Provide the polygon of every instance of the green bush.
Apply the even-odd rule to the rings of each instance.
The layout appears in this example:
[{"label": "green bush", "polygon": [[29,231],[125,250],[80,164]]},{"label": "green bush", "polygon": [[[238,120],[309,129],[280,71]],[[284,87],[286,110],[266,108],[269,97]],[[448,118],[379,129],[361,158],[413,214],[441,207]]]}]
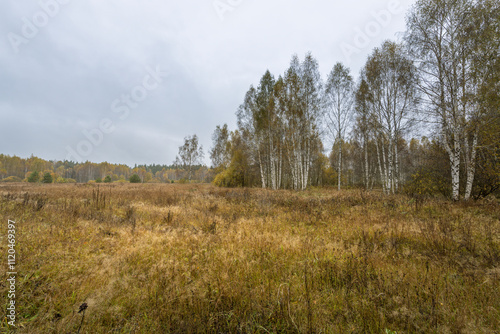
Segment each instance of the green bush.
[{"label": "green bush", "polygon": [[135,174],[133,174],[129,179],[130,183],[141,183],[141,179],[140,179],[139,175]]},{"label": "green bush", "polygon": [[111,183],[112,182],[111,175],[110,177],[109,175],[105,177],[104,182],[105,183]]},{"label": "green bush", "polygon": [[98,183],[102,183],[103,182],[101,178],[96,178],[95,182]]},{"label": "green bush", "polygon": [[428,196],[440,193],[444,195],[449,193],[449,188],[447,182],[441,178],[439,174],[428,168],[420,168],[417,172],[412,175],[410,180],[406,183],[404,187],[404,191],[407,195],[412,196]]},{"label": "green bush", "polygon": [[42,183],[53,183],[53,179],[52,175],[48,172],[44,174],[42,181]]},{"label": "green bush", "polygon": [[39,172],[35,171],[33,171],[30,175],[27,180],[31,183],[35,183],[39,182],[40,178]]}]

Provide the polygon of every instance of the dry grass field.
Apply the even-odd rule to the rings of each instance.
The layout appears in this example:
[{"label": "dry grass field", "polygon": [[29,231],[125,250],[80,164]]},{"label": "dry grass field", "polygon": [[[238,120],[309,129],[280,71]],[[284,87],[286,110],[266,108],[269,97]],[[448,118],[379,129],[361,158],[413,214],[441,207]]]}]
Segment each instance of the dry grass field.
[{"label": "dry grass field", "polygon": [[[500,205],[495,199],[469,204],[455,204],[442,200],[428,200],[417,209],[412,199],[404,196],[385,196],[377,192],[312,189],[304,192],[272,191],[257,189],[223,189],[208,185],[140,184],[86,185],[41,185],[16,184],[0,186],[0,201],[2,274],[7,264],[6,233],[8,218],[17,222],[17,333],[397,333],[500,333]],[[1,332],[9,332],[3,306]],[[0,292],[3,301],[7,294],[7,283],[2,279]],[[85,302],[89,307],[79,314],[80,305]]]}]

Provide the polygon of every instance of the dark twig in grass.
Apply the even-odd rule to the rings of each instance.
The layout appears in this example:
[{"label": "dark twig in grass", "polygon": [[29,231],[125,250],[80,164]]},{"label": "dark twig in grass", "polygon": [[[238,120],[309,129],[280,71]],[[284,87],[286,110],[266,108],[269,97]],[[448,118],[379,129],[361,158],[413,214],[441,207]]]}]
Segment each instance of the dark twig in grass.
[{"label": "dark twig in grass", "polygon": [[77,334],[79,334],[84,322],[85,312],[88,307],[87,303],[83,303],[80,307],[78,313],[82,313],[82,319],[80,325],[78,329]]}]

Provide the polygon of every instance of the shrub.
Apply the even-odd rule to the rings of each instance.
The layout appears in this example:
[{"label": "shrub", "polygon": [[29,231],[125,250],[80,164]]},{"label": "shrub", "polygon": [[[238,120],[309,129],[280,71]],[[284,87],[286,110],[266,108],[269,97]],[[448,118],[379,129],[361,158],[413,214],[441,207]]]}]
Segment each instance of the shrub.
[{"label": "shrub", "polygon": [[59,177],[53,182],[58,183],[76,183],[76,180],[75,179]]},{"label": "shrub", "polygon": [[102,183],[103,182],[101,178],[96,178],[95,182],[98,183]]},{"label": "shrub", "polygon": [[0,182],[6,182],[4,183],[13,182],[20,182],[24,181],[20,178],[16,176],[9,176],[9,177],[2,179]]},{"label": "shrub", "polygon": [[141,183],[141,179],[140,179],[139,175],[135,174],[133,174],[129,179],[130,183]]},{"label": "shrub", "polygon": [[213,182],[216,186],[223,187],[241,187],[245,186],[245,170],[248,170],[248,165],[246,159],[244,155],[240,150],[236,150],[233,155],[229,168],[218,174],[215,178]]},{"label": "shrub", "polygon": [[105,177],[104,182],[105,183],[111,183],[112,182],[111,175],[110,177],[109,175]]},{"label": "shrub", "polygon": [[55,183],[67,183],[66,179],[62,177],[57,177],[55,181]]},{"label": "shrub", "polygon": [[39,172],[35,171],[33,171],[30,175],[27,180],[31,183],[35,183],[39,182],[40,178]]},{"label": "shrub", "polygon": [[229,167],[229,168],[218,174],[213,181],[214,185],[221,187],[239,187],[243,186],[244,182],[244,178],[242,173],[238,172],[235,168],[231,167]]},{"label": "shrub", "polygon": [[404,187],[404,191],[407,195],[412,196],[427,196],[432,195],[437,193],[448,194],[449,190],[446,182],[439,178],[437,174],[431,170],[424,168],[420,168],[415,174],[411,175],[411,179],[408,181]]},{"label": "shrub", "polygon": [[44,174],[42,181],[42,183],[53,183],[53,179],[52,175],[48,172]]},{"label": "shrub", "polygon": [[76,183],[76,180],[71,178],[67,178],[59,177],[53,182],[61,184],[70,183]]}]

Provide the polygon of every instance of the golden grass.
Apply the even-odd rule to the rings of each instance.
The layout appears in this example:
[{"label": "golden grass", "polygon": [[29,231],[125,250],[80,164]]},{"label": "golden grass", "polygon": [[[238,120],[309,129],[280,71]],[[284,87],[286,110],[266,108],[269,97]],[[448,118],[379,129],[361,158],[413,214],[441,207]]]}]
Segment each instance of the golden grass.
[{"label": "golden grass", "polygon": [[[39,185],[18,184],[0,186],[0,213],[2,225],[10,218],[18,223],[18,333],[77,333],[83,316],[77,313],[82,302],[89,304],[80,333],[273,333],[284,332],[349,333],[464,333],[498,333],[500,321],[500,205],[494,201],[469,204],[453,204],[439,200],[427,201],[418,212],[411,200],[403,196],[384,196],[376,192],[313,190],[299,192],[252,189],[222,189],[207,185],[75,185]],[[6,228],[2,228],[0,248],[6,259]],[[8,295],[5,283],[0,285],[0,296]],[[4,320],[0,330],[8,331]]]}]

